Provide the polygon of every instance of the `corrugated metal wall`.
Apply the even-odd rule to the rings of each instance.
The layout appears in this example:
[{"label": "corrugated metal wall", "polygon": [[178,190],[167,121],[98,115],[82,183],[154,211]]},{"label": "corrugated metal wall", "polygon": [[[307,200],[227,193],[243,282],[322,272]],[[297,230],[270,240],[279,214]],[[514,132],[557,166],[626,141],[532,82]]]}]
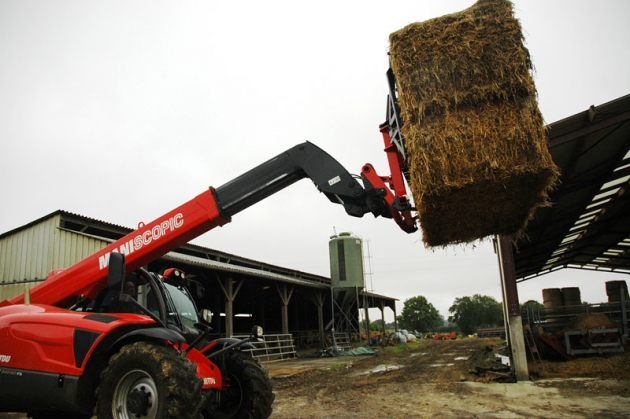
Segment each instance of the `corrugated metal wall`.
[{"label": "corrugated metal wall", "polygon": [[106,246],[108,242],[58,228],[61,222],[62,214],[58,214],[41,222],[0,239],[0,301],[11,298],[24,292],[25,284],[32,287],[41,282],[51,270],[56,269],[66,268]]}]

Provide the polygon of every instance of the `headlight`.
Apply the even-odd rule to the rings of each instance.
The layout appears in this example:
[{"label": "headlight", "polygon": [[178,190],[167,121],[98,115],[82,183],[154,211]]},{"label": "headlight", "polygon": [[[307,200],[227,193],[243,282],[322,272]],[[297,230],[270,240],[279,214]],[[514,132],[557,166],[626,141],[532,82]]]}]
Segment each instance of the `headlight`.
[{"label": "headlight", "polygon": [[256,338],[262,337],[264,335],[263,328],[260,326],[254,326],[252,330],[252,335]]}]

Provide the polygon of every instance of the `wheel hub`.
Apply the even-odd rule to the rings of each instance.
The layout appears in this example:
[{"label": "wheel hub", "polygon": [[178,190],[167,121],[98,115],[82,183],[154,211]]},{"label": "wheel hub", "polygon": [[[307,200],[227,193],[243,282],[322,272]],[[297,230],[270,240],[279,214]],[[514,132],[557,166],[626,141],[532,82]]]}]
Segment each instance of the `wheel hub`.
[{"label": "wheel hub", "polygon": [[145,371],[138,369],[130,371],[122,377],[114,392],[112,403],[113,409],[113,419],[159,419],[157,415],[158,411],[159,398],[156,384],[152,377]]},{"label": "wheel hub", "polygon": [[152,393],[148,392],[145,386],[141,384],[141,386],[135,388],[128,394],[127,399],[127,408],[129,412],[133,414],[137,417],[146,416],[150,407],[152,406],[151,399]]}]

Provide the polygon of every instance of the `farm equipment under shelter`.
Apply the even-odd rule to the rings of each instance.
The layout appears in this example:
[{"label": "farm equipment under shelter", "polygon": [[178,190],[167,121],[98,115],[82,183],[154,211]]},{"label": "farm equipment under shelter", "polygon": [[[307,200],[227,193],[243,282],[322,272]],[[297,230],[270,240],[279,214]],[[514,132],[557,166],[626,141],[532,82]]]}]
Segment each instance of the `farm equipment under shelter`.
[{"label": "farm equipment under shelter", "polygon": [[553,308],[535,307],[524,307],[523,312],[523,320],[531,330],[539,348],[547,348],[540,351],[548,356],[566,358],[574,356],[596,354],[607,354],[623,352],[628,338],[628,324],[627,319],[628,309],[625,299],[621,301],[597,304],[583,304]]}]

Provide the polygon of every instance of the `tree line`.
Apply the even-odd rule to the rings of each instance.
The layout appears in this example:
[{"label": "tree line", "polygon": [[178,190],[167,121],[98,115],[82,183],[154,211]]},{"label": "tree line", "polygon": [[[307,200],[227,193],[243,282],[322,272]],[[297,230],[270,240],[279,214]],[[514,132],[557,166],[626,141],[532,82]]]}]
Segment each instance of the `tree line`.
[{"label": "tree line", "polygon": [[446,320],[425,297],[421,295],[405,300],[402,312],[396,319],[400,328],[422,333],[435,332],[456,331],[465,335],[474,334],[478,328],[490,326],[504,326],[502,304],[492,297],[476,294],[475,295],[456,298],[449,309],[450,315]]}]

